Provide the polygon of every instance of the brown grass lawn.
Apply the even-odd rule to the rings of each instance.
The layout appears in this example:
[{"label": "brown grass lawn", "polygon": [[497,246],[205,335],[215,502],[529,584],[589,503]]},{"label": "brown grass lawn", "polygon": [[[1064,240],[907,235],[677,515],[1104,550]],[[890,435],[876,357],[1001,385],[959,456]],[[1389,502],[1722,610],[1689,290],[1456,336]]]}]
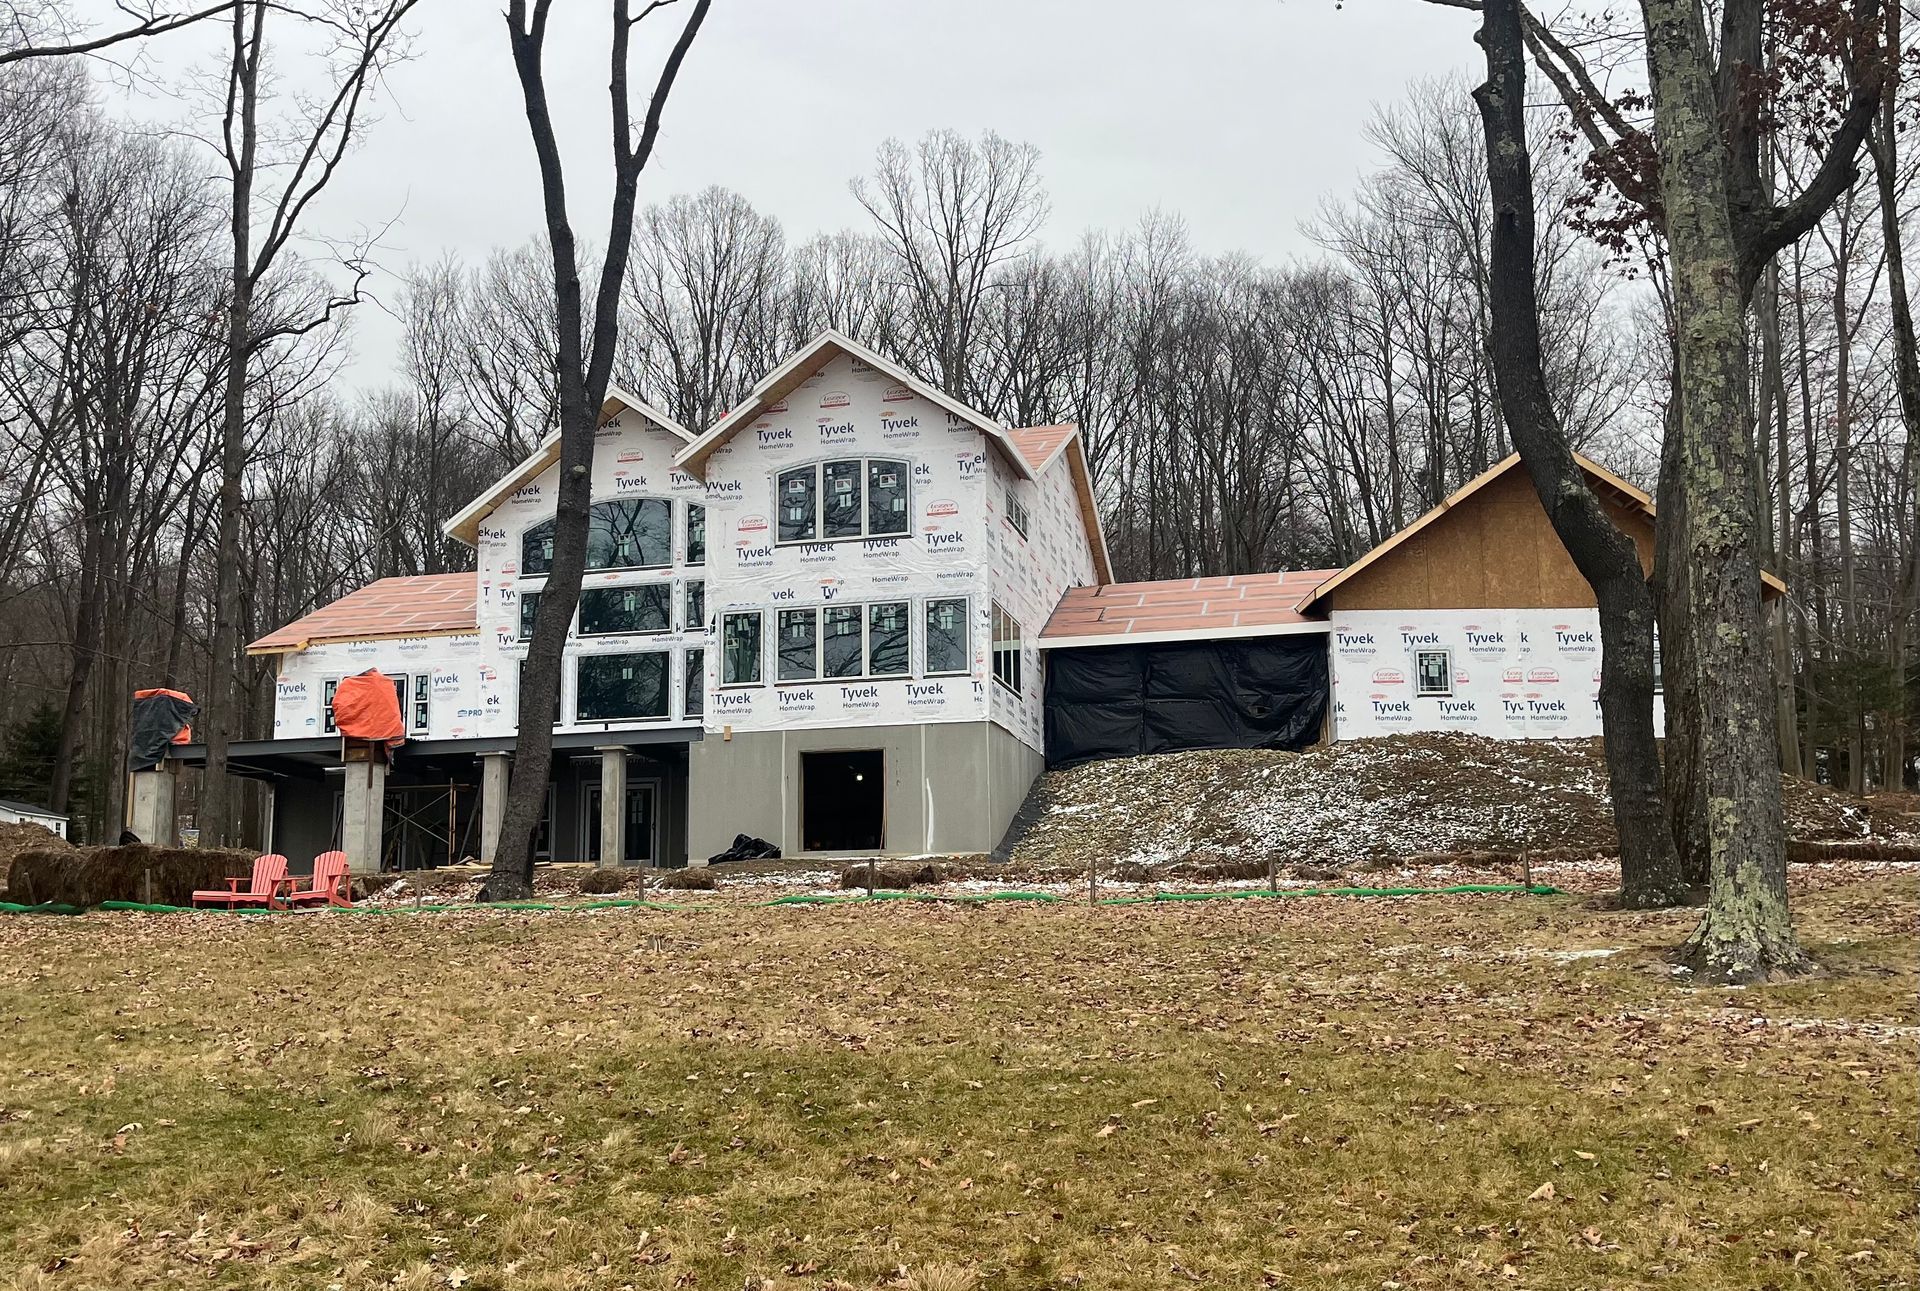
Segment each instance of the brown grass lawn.
[{"label": "brown grass lawn", "polygon": [[1800,927],[1829,975],[1744,992],[1676,984],[1659,955],[1692,916],[1601,913],[1579,898],[1242,901],[1127,908],[875,905],[806,909],[540,914],[39,917],[0,919],[0,1282],[13,1287],[566,1288],[1513,1287],[1910,1287],[1916,1285],[1916,938],[1920,877],[1829,885],[1799,898]]}]

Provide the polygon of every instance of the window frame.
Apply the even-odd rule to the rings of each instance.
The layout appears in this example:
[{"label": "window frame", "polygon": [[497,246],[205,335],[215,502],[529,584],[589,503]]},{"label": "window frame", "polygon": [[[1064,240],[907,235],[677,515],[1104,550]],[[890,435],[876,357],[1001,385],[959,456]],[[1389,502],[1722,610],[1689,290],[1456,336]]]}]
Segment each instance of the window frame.
[{"label": "window frame", "polygon": [[1008,483],[1003,488],[1003,512],[1008,523],[1023,540],[1030,540],[1029,533],[1031,520],[1030,511],[1024,502],[1018,498],[1012,484]]},{"label": "window frame", "polygon": [[[1023,695],[1024,647],[1023,628],[1019,621],[996,600],[992,604],[991,635],[991,656],[993,681],[1016,696]],[[1003,636],[1002,624],[1011,626],[1011,636]],[[1004,654],[1012,661],[1003,668],[1002,659]]]},{"label": "window frame", "polygon": [[334,718],[334,696],[342,677],[322,678],[322,695],[323,705],[321,717],[322,733],[327,735],[338,734]]},{"label": "window frame", "polygon": [[[683,721],[705,717],[704,703],[706,688],[704,659],[707,648],[703,645],[684,648],[679,651],[682,673],[680,717]],[[692,703],[697,698],[697,705]]]},{"label": "window frame", "polygon": [[[721,654],[721,689],[744,689],[766,685],[764,611],[756,609],[726,611],[720,615],[720,634],[718,644]],[[729,681],[728,625],[732,620],[749,618],[755,621],[754,636],[755,640],[754,675],[751,680]]]},{"label": "window frame", "polygon": [[[885,455],[858,454],[825,458],[809,463],[798,463],[774,474],[774,538],[776,547],[911,537],[913,530],[913,463],[909,459]],[[860,531],[827,536],[827,481],[829,467],[854,467],[853,475],[856,491],[853,507]],[[875,531],[870,503],[875,468],[894,468],[900,478],[899,490],[904,504],[900,513],[900,527],[895,530]],[[784,518],[781,510],[788,480],[805,472],[811,475],[812,511],[809,536],[781,537]]]},{"label": "window frame", "polygon": [[[653,581],[581,589],[576,612],[575,633],[581,639],[623,636],[655,636],[673,632],[674,604],[673,587],[670,582]],[[663,626],[656,628],[639,628],[612,630],[588,630],[585,609],[588,595],[618,593],[634,593],[653,589],[664,589]]]},{"label": "window frame", "polygon": [[[1454,696],[1453,650],[1446,647],[1434,647],[1415,650],[1413,658],[1413,682],[1415,698],[1450,698]],[[1444,689],[1429,689],[1422,675],[1422,659],[1436,655],[1442,659],[1445,678]]]},{"label": "window frame", "polygon": [[[638,497],[615,497],[592,502],[589,507],[587,544],[584,569],[588,573],[624,572],[672,568],[674,562],[675,510],[673,498],[654,495],[645,495]],[[666,507],[664,559],[659,561],[641,561],[637,563],[598,565],[593,563],[593,530],[602,513],[615,508],[629,507],[638,508],[649,504],[657,504]]]},{"label": "window frame", "polygon": [[[606,725],[610,724],[671,721],[673,709],[673,651],[665,649],[641,650],[579,654],[574,656],[573,725]],[[588,716],[582,712],[582,673],[588,666],[611,660],[651,658],[661,659],[661,713],[649,715]]]},{"label": "window frame", "polygon": [[[922,653],[921,657],[922,677],[938,677],[972,675],[971,642],[971,603],[968,597],[936,597],[923,599],[920,617]],[[933,638],[930,619],[935,607],[943,605],[958,605],[960,615],[960,666],[952,669],[934,669],[930,657],[930,648]]]},{"label": "window frame", "polygon": [[[685,544],[685,564],[690,567],[701,567],[705,566],[708,538],[706,530],[707,508],[704,503],[687,502],[685,506],[681,528]],[[698,555],[695,554],[695,544],[696,516],[699,536]]]},{"label": "window frame", "polygon": [[432,714],[432,672],[410,674],[410,703],[406,711],[408,733],[413,734],[425,734],[430,730]]},{"label": "window frame", "polygon": [[[682,583],[680,604],[683,631],[706,631],[706,578],[687,578]],[[700,613],[696,616],[693,612],[693,601],[697,588]]]}]

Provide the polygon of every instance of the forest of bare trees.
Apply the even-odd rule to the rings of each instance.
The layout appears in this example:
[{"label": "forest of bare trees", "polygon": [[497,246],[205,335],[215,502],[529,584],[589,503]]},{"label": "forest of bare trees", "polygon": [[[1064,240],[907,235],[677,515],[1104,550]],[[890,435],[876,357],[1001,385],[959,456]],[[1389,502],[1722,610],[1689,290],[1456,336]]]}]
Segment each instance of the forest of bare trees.
[{"label": "forest of bare trees", "polygon": [[[442,537],[438,523],[558,425],[551,254],[541,241],[417,263],[382,293],[405,333],[382,389],[355,389],[339,375],[350,352],[358,273],[288,255],[251,275],[238,443],[225,430],[237,266],[230,176],[194,144],[115,120],[85,64],[37,58],[0,67],[0,794],[73,808],[82,835],[116,833],[129,692],[165,683],[208,697],[231,683],[236,738],[269,731],[274,677],[220,642],[222,587],[237,640],[247,640],[371,579],[466,568],[472,553]],[[787,352],[827,326],[848,332],[1006,423],[1083,425],[1121,578],[1337,566],[1384,538],[1510,451],[1490,376],[1487,164],[1467,81],[1416,85],[1368,123],[1369,171],[1352,193],[1330,196],[1305,231],[1313,252],[1283,263],[1198,247],[1174,209],[1049,245],[1044,158],[1019,141],[943,133],[879,146],[868,174],[847,177],[864,221],[834,233],[790,230],[733,190],[642,197],[624,288],[615,381],[697,428],[712,422]],[[1792,588],[1778,631],[1787,767],[1861,790],[1912,779],[1915,711],[1916,449],[1903,425],[1891,283],[1915,220],[1914,149],[1897,149],[1898,113],[1876,132],[1878,152],[1813,234],[1788,247],[1755,296],[1752,380],[1774,565]],[[1544,127],[1535,148],[1542,345],[1554,408],[1574,445],[1649,486],[1658,465],[1669,381],[1666,292],[1657,263],[1599,244],[1584,231],[1592,194],[1577,152]],[[1819,165],[1784,137],[1772,155],[1783,174]],[[238,506],[222,500],[223,445],[238,453]]]}]

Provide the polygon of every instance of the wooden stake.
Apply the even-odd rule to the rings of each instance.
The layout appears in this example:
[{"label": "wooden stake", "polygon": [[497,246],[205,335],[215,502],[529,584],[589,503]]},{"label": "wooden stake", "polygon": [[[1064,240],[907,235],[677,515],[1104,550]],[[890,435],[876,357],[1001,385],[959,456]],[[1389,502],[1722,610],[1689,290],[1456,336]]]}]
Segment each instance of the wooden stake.
[{"label": "wooden stake", "polygon": [[1276,853],[1269,851],[1267,859],[1267,872],[1268,888],[1270,892],[1277,892]]},{"label": "wooden stake", "polygon": [[1530,891],[1533,886],[1531,875],[1531,866],[1530,851],[1522,850],[1521,856],[1523,886]]}]

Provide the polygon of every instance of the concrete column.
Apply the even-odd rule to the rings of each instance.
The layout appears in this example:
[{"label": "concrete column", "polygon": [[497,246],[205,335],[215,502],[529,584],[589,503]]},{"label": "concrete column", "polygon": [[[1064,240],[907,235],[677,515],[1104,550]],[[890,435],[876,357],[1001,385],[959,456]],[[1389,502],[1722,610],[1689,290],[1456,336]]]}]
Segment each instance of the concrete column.
[{"label": "concrete column", "polygon": [[504,751],[481,753],[480,820],[480,861],[490,865],[495,858],[503,828],[510,780],[511,755]]},{"label": "concrete column", "polygon": [[386,768],[384,751],[369,746],[349,747],[345,751],[343,818],[343,849],[347,854],[352,875],[373,874],[379,871],[382,852]]},{"label": "concrete column", "polygon": [[622,865],[624,857],[625,792],[627,775],[628,749],[624,746],[608,746],[597,749],[601,756],[600,853],[598,863],[602,868]]},{"label": "concrete column", "polygon": [[158,767],[131,773],[130,812],[130,829],[142,842],[166,848],[178,846],[176,804],[177,762],[164,759]]}]

